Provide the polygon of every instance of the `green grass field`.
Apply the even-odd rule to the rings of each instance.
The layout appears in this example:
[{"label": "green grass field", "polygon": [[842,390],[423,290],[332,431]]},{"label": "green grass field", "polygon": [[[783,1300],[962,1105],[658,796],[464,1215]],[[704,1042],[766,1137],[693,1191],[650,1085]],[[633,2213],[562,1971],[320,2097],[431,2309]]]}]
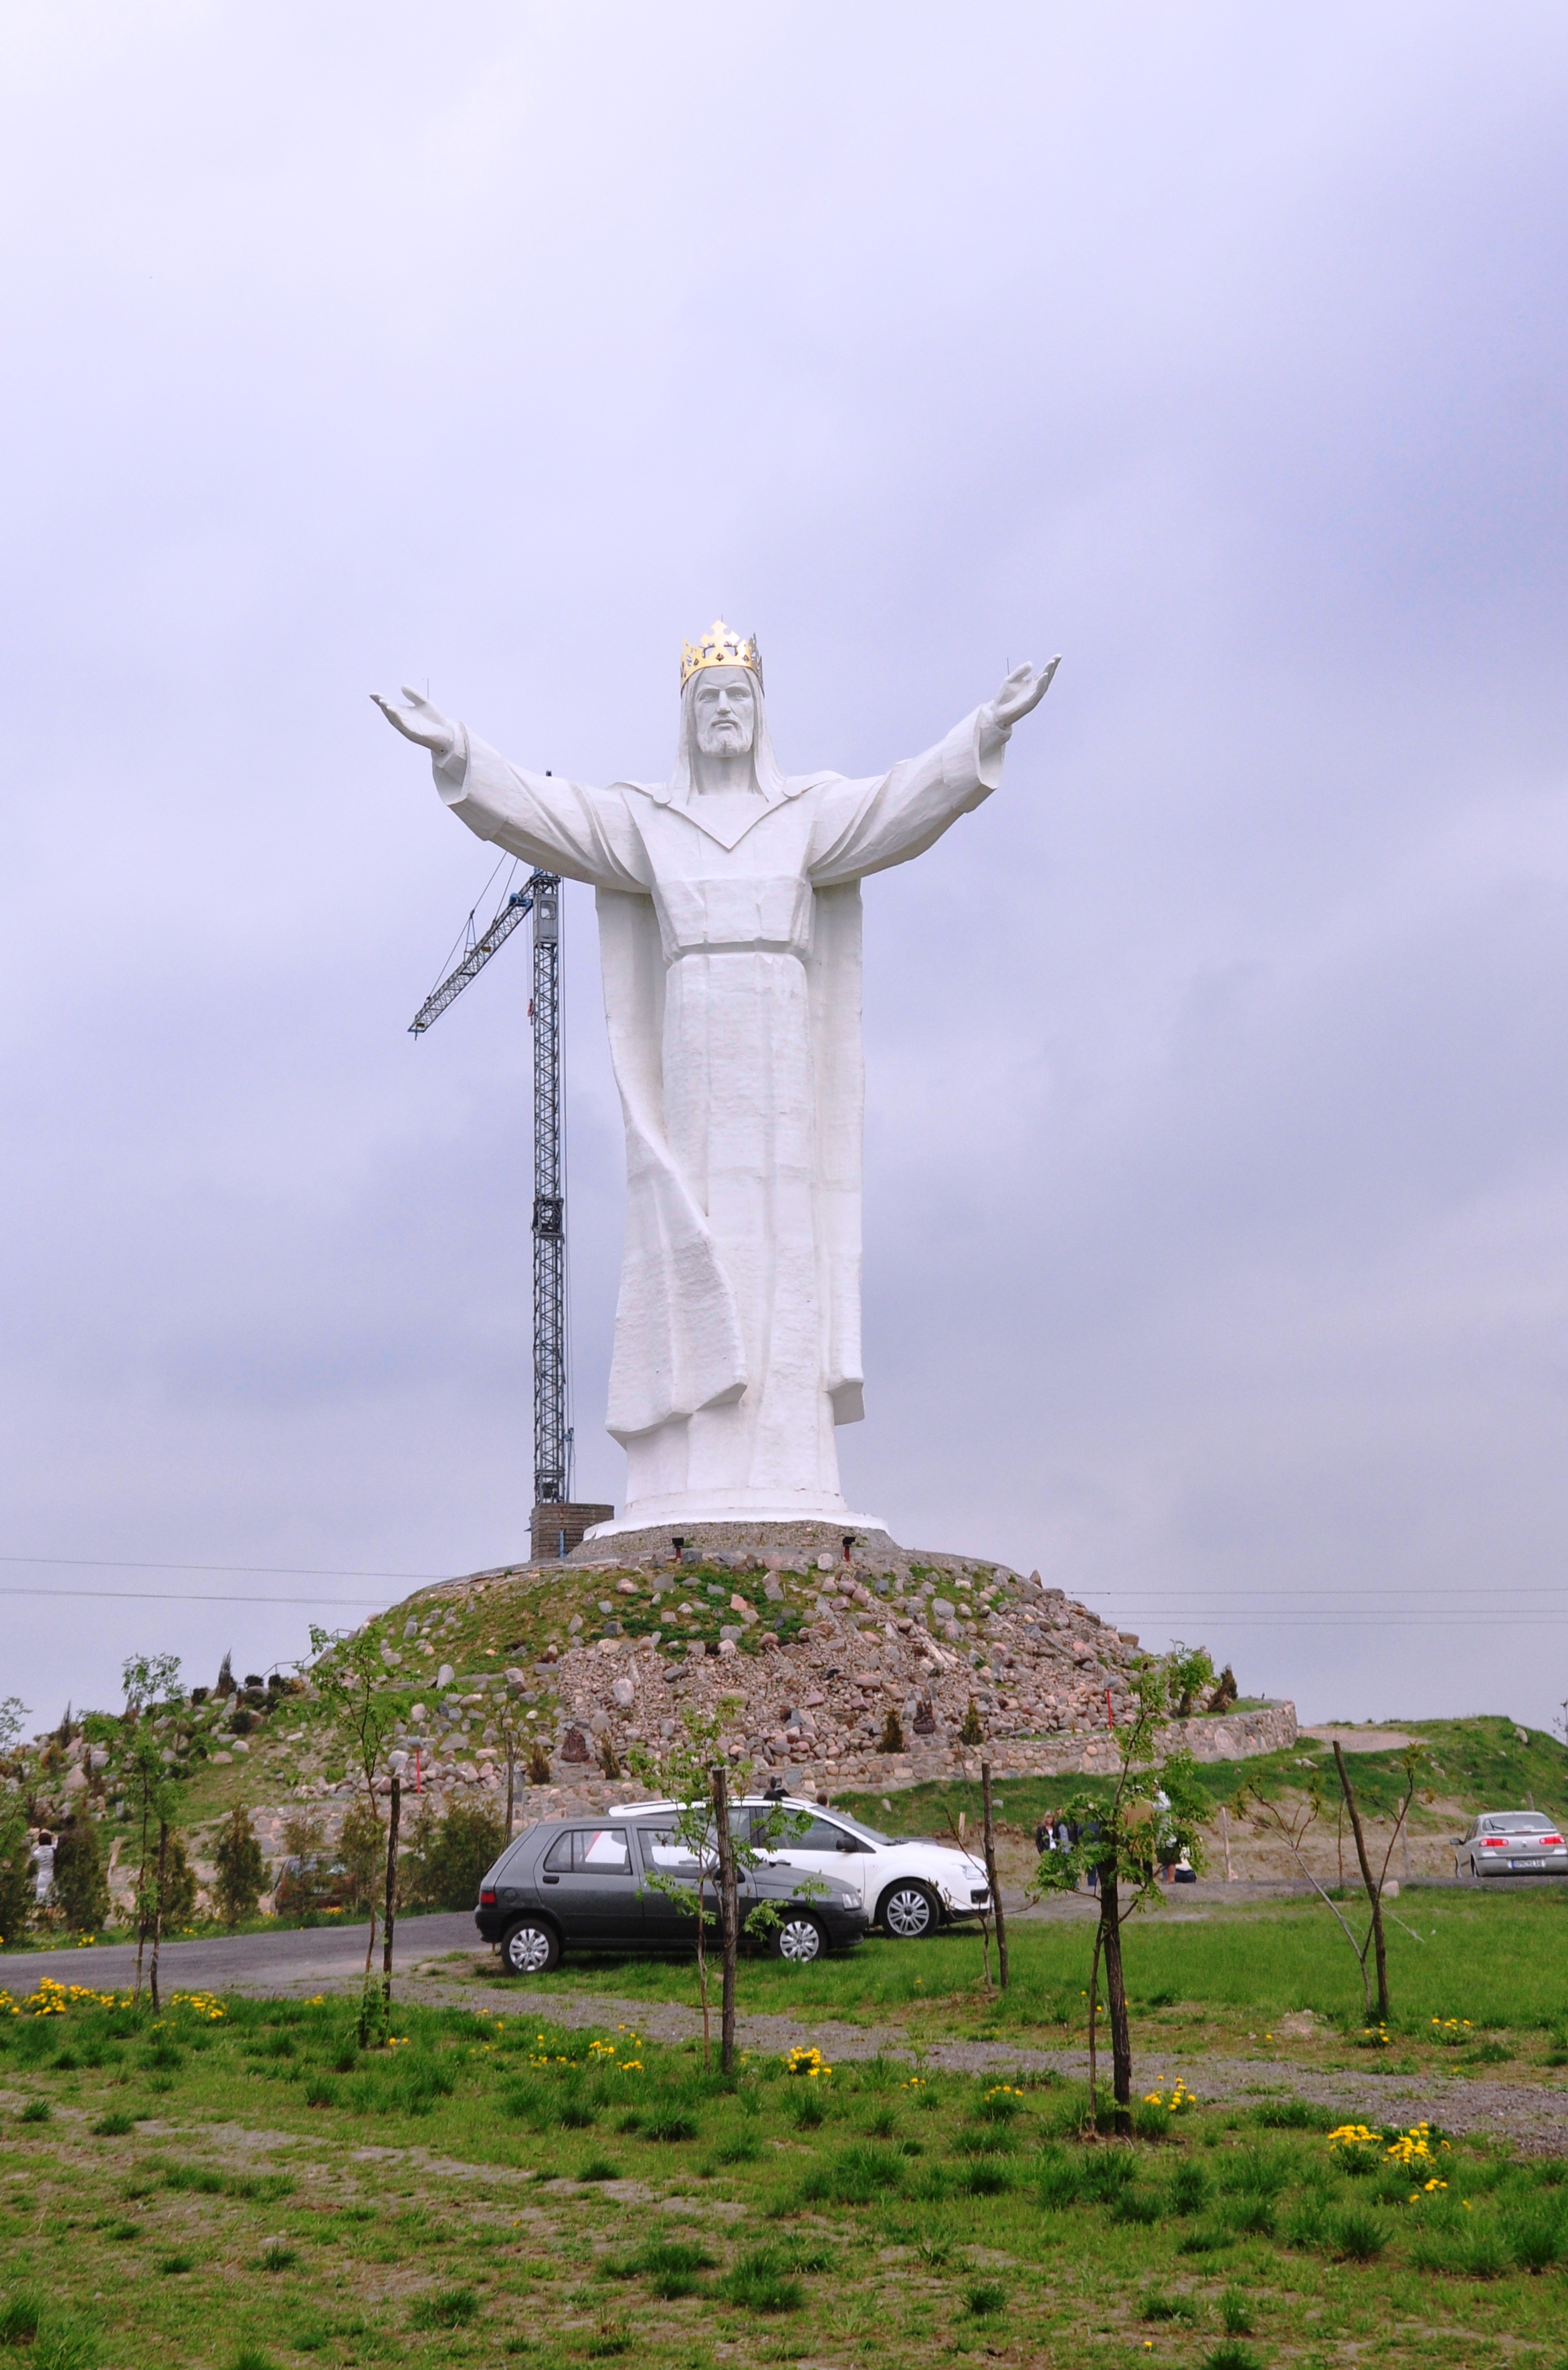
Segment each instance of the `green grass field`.
[{"label": "green grass field", "polygon": [[0,2030],[0,2360],[31,2370],[253,2370],[305,2364],[572,2364],[632,2356],[658,2365],[779,2362],[913,2364],[973,2353],[1020,2363],[1327,2365],[1373,2353],[1381,2363],[1562,2362],[1568,2315],[1568,2164],[1511,2164],[1500,2150],[1427,2140],[1402,2162],[1388,2133],[1347,2148],[1328,2137],[1340,2117],[1276,2096],[1228,2107],[1183,2112],[1142,2103],[1131,2146],[1084,2138],[1085,2094],[1061,2081],[919,2073],[877,2059],[810,2077],[755,2056],[727,2086],[690,2050],[645,2045],[629,2031],[564,2032],[540,2021],[532,1996],[514,2017],[409,2008],[394,2017],[395,2046],[362,2055],[346,2002],[179,2002],[162,2016],[81,2000],[62,2015],[8,2017]]},{"label": "green grass field", "polygon": [[[872,1939],[854,1952],[798,1970],[763,1957],[744,1962],[740,1994],[746,2009],[896,2026],[913,2036],[1006,2034],[1055,2047],[1080,2036],[1093,1927],[1087,1918],[1016,1924],[1009,1929],[1010,1988],[1005,1996],[986,1989],[981,1938],[976,1928],[949,1929],[921,1946]],[[1168,2047],[1174,2022],[1212,2046],[1228,2047],[1291,2010],[1311,2009],[1347,2042],[1358,2038],[1365,2021],[1355,1962],[1326,1909],[1313,1899],[1187,1913],[1167,1899],[1128,1922],[1124,1937],[1127,1985],[1147,2046]],[[1431,2050],[1434,2020],[1508,2031],[1522,2059],[1550,2050],[1568,2029],[1568,1886],[1494,1895],[1417,1888],[1401,1894],[1389,1935],[1392,2037],[1408,2052]],[[571,1960],[530,1986],[542,1998],[582,1992],[637,2000],[696,2002],[698,1983],[692,1961],[605,1956]],[[1343,1905],[1359,1932],[1366,1922],[1352,1898]]]}]

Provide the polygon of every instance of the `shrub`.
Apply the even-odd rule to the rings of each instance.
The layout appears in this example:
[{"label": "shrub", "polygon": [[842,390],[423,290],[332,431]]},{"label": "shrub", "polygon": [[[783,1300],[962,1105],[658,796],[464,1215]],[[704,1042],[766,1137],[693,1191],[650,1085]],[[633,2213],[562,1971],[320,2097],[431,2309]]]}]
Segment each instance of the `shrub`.
[{"label": "shrub", "polygon": [[129,2134],[134,2128],[134,2119],[127,2112],[116,2111],[105,2114],[90,2126],[93,2134],[99,2136],[121,2136]]},{"label": "shrub", "polygon": [[478,1900],[480,1880],[506,1845],[503,1817],[481,1807],[454,1806],[439,1823],[427,1818],[416,1825],[408,1862],[407,1889],[410,1904],[431,1909],[473,1909]]},{"label": "shrub", "polygon": [[455,2287],[435,2292],[417,2300],[410,2315],[410,2326],[426,2330],[457,2328],[473,2320],[478,2311],[478,2299],[473,2291],[466,2287]]},{"label": "shrub", "polygon": [[266,1860],[251,1829],[248,1812],[237,1803],[219,1833],[214,1855],[216,1872],[215,1901],[222,1922],[231,1929],[255,1916],[261,1893],[266,1889],[268,1872]]},{"label": "shrub", "polygon": [[717,2168],[755,2161],[761,2154],[761,2143],[750,2134],[743,2134],[720,2143],[712,2151],[712,2162]]},{"label": "shrub", "polygon": [[92,2329],[75,2318],[46,2317],[30,2359],[30,2370],[92,2370],[98,2358],[98,2349]]},{"label": "shrub", "polygon": [[689,2295],[698,2287],[699,2272],[713,2268],[714,2259],[701,2245],[684,2241],[652,2240],[615,2268],[616,2277],[646,2277],[656,2296],[670,2301]]},{"label": "shrub", "polygon": [[1179,2166],[1171,2177],[1168,2192],[1170,2209],[1176,2215],[1187,2215],[1203,2210],[1208,2203],[1210,2188],[1207,2173],[1200,2163],[1189,2161]]},{"label": "shrub", "polygon": [[809,2173],[801,2191],[803,2200],[851,2205],[869,2205],[902,2185],[905,2174],[903,2158],[884,2149],[867,2146],[850,2148]]},{"label": "shrub", "polygon": [[655,2114],[641,2123],[641,2130],[649,2139],[664,2144],[691,2141],[699,2136],[700,2126],[697,2119],[684,2112],[667,2111]]},{"label": "shrub", "polygon": [[584,2349],[589,2359],[613,2357],[629,2352],[632,2342],[631,2333],[623,2318],[601,2316],[595,2321],[594,2330]]},{"label": "shrub", "polygon": [[1171,2295],[1162,2291],[1152,2290],[1145,2294],[1140,2306],[1141,2317],[1147,2321],[1158,2323],[1180,2322],[1192,2323],[1197,2318],[1196,2307],[1191,2297],[1184,2295]]},{"label": "shrub", "polygon": [[20,1795],[0,1789],[0,1947],[16,1947],[24,1939],[34,1905],[34,1881],[30,1868],[31,1847],[28,1830],[25,1804]]},{"label": "shrub", "polygon": [[744,2310],[765,2314],[790,2312],[800,2309],[805,2302],[805,2292],[799,2279],[791,2276],[791,2265],[780,2249],[763,2246],[743,2253],[732,2269],[717,2285],[717,2291],[729,2302]]},{"label": "shrub", "polygon": [[979,2119],[995,2123],[1009,2123],[1020,2113],[1022,2101],[1013,2088],[999,2086],[986,2094],[975,2110]]},{"label": "shrub", "polygon": [[977,2281],[967,2284],[964,2294],[966,2310],[974,2318],[986,2318],[1000,2312],[1006,2305],[1008,2292],[999,2283],[992,2281]]},{"label": "shrub", "polygon": [[[1014,2156],[1020,2152],[1021,2143],[1018,2135],[1009,2130],[960,2132],[953,2143],[954,2153],[963,2157]],[[894,2134],[890,2130],[878,2133],[877,2136],[891,2137]]]},{"label": "shrub", "polygon": [[621,2179],[620,2168],[612,2161],[603,2157],[595,2157],[589,2159],[579,2170],[577,2177],[580,2181],[593,2183]]},{"label": "shrub", "polygon": [[1219,2301],[1219,2309],[1222,2325],[1228,2336],[1244,2336],[1253,2333],[1253,2322],[1251,2305],[1245,2292],[1230,2287],[1223,2293]]},{"label": "shrub", "polygon": [[1333,2120],[1332,2113],[1308,2100],[1297,2097],[1263,2101],[1253,2110],[1253,2121],[1265,2129],[1324,2131],[1332,2127]]},{"label": "shrub", "polygon": [[1082,2192],[1081,2171],[1079,2166],[1072,2157],[1059,2152],[1054,2152],[1043,2157],[1038,2177],[1038,2191],[1041,2205],[1047,2210],[1061,2210],[1078,2203]]},{"label": "shrub", "polygon": [[1315,2249],[1326,2244],[1322,2203],[1318,2199],[1303,2199],[1297,2202],[1287,2215],[1283,2234],[1283,2243],[1295,2249]]},{"label": "shrub", "polygon": [[[165,1845],[161,1904],[162,1930],[167,1937],[192,1922],[196,1912],[197,1879],[190,1865],[184,1838],[171,1830]],[[156,1833],[149,1844],[149,1854],[140,1898],[149,1928],[159,1911],[160,1893],[157,1879],[157,1850]]]},{"label": "shrub", "polygon": [[1511,2266],[1510,2253],[1499,2237],[1491,2231],[1439,2230],[1423,2234],[1411,2248],[1411,2261],[1416,2271],[1478,2279],[1493,2279],[1504,2276]]},{"label": "shrub", "polygon": [[1505,2238],[1516,2267],[1533,2272],[1540,2272],[1564,2258],[1568,2250],[1568,2238],[1561,2222],[1543,2214],[1510,2216],[1505,2226]]},{"label": "shrub", "polygon": [[1111,2205],[1111,2219],[1116,2225],[1149,2226],[1160,2218],[1160,2200],[1155,2192],[1138,2186],[1129,2185],[1121,2191]]},{"label": "shrub", "polygon": [[1249,2347],[1236,2339],[1228,2339],[1204,2357],[1203,2370],[1263,2370],[1260,2357]]},{"label": "shrub", "polygon": [[20,2111],[18,2120],[25,2124],[39,2124],[50,2121],[53,2111],[48,2100],[35,2100],[29,2102]]},{"label": "shrub", "polygon": [[21,2291],[0,2307],[0,2343],[10,2345],[31,2344],[38,2333],[42,2310],[35,2295]]},{"label": "shrub", "polygon": [[1335,2251],[1345,2260],[1361,2262],[1371,2261],[1380,2255],[1387,2242],[1387,2235],[1383,2226],[1374,2215],[1363,2208],[1351,2208],[1338,2215],[1330,2226],[1330,2237]]},{"label": "shrub", "polygon": [[96,1823],[85,1815],[71,1820],[62,1831],[55,1845],[53,1898],[69,1926],[82,1932],[96,1932],[107,1920],[110,1902]]},{"label": "shrub", "polygon": [[344,1870],[343,1893],[346,1903],[362,1911],[381,1904],[386,1893],[386,1834],[378,1812],[368,1800],[356,1795],[344,1817],[336,1851]]},{"label": "shrub", "polygon": [[1277,2154],[1248,2149],[1239,2152],[1222,2176],[1224,2188],[1254,2196],[1274,2197],[1288,2184],[1292,2169],[1287,2159]]},{"label": "shrub", "polygon": [[1129,2153],[1117,2150],[1087,2152],[1082,2162],[1080,2180],[1083,2194],[1095,2202],[1107,2203],[1136,2177],[1136,2162]]}]

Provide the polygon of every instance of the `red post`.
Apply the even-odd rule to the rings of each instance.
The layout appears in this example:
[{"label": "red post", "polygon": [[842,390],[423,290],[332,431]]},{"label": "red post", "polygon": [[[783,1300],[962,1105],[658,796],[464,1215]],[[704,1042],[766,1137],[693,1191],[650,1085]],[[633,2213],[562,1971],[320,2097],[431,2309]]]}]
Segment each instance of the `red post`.
[{"label": "red post", "polygon": [[1111,1689],[1109,1685],[1106,1689],[1106,1701],[1107,1707],[1108,1727],[1113,1731],[1115,1725],[1114,1721]]}]

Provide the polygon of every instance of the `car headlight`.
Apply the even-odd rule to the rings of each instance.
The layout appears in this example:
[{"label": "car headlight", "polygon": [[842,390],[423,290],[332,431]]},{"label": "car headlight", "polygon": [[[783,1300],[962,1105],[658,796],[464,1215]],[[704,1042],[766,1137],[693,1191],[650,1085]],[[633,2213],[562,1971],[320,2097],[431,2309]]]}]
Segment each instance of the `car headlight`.
[{"label": "car headlight", "polygon": [[854,1909],[860,1905],[859,1896],[851,1893],[843,1893],[841,1897],[841,1904],[845,1908]]}]

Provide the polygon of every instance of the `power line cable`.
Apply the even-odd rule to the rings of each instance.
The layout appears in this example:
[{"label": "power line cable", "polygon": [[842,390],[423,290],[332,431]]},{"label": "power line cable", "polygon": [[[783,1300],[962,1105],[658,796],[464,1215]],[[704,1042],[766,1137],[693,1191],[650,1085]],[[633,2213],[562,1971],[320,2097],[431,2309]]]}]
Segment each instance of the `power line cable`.
[{"label": "power line cable", "polygon": [[0,1564],[29,1567],[215,1573],[232,1573],[242,1576],[345,1577],[362,1580],[431,1582],[454,1579],[453,1573],[340,1568],[237,1566],[214,1562],[181,1562],[166,1559],[132,1560],[100,1558],[72,1558],[0,1553]]}]

